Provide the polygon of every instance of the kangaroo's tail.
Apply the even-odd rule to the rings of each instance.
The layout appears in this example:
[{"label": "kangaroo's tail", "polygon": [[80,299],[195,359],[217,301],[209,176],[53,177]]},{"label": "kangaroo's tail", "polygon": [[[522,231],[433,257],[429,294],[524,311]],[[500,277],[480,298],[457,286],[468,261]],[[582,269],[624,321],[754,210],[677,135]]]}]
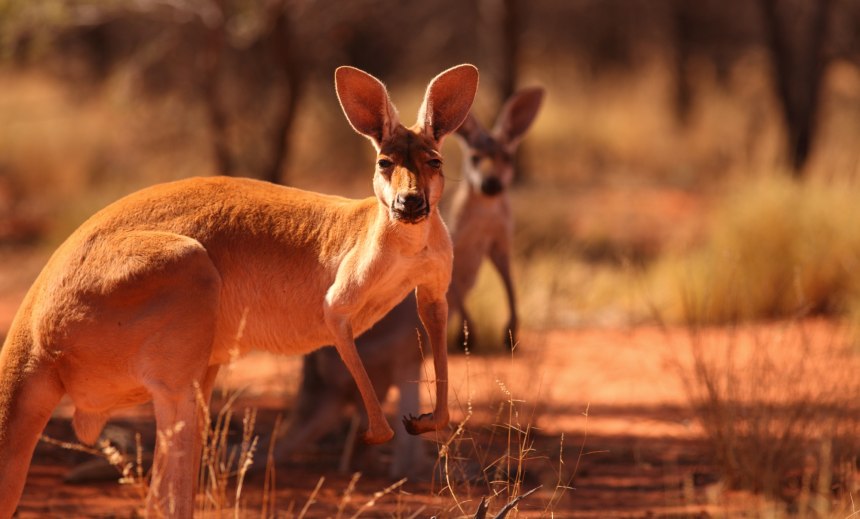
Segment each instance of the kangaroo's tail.
[{"label": "kangaroo's tail", "polygon": [[27,319],[16,318],[0,352],[0,519],[10,518],[14,512],[21,495],[32,456],[40,435],[48,421],[54,408],[64,393],[52,363],[41,362],[36,356],[33,338],[29,328],[21,323]]}]

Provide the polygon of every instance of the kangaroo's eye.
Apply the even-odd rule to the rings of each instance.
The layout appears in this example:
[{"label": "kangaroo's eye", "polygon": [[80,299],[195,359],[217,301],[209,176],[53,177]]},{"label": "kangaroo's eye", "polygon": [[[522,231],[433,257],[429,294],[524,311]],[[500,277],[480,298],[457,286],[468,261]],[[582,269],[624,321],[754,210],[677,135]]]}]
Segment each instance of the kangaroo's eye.
[{"label": "kangaroo's eye", "polygon": [[473,166],[477,167],[480,163],[482,159],[481,156],[477,155],[473,155],[471,158],[471,159]]},{"label": "kangaroo's eye", "polygon": [[438,159],[430,159],[427,163],[431,168],[436,169],[440,169],[442,166],[442,161]]},{"label": "kangaroo's eye", "polygon": [[387,169],[393,166],[393,162],[388,159],[382,158],[377,161],[377,163],[378,167],[382,169]]}]

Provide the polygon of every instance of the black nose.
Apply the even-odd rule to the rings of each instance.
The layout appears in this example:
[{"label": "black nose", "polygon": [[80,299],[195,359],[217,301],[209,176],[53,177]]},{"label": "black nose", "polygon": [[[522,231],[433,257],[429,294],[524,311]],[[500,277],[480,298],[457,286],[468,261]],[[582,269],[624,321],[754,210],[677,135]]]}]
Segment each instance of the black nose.
[{"label": "black nose", "polygon": [[426,201],[424,197],[418,194],[411,193],[406,195],[398,194],[395,201],[395,209],[409,215],[417,215],[423,213],[426,209]]},{"label": "black nose", "polygon": [[481,185],[481,189],[482,193],[492,196],[498,194],[503,190],[503,186],[500,180],[496,177],[487,177],[482,180]]}]

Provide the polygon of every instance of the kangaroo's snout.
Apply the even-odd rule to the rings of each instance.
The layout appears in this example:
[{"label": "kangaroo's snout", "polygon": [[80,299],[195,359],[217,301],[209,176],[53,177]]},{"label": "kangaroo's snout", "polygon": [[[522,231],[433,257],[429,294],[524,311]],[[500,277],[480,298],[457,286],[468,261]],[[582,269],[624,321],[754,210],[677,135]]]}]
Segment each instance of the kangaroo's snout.
[{"label": "kangaroo's snout", "polygon": [[429,213],[429,207],[425,197],[418,193],[410,192],[412,193],[398,193],[392,206],[395,217],[400,220],[410,223],[415,223],[426,217]]},{"label": "kangaroo's snout", "polygon": [[480,188],[482,193],[489,196],[493,196],[498,194],[502,192],[503,188],[502,182],[496,177],[487,177],[482,180]]}]

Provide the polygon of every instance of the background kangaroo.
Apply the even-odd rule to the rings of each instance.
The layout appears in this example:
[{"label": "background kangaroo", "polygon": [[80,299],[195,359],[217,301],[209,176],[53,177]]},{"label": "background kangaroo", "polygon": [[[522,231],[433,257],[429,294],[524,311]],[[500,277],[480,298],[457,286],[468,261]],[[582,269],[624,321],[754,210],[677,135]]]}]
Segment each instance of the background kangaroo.
[{"label": "background kangaroo", "polygon": [[[463,147],[465,159],[463,168],[465,180],[459,184],[449,226],[456,231],[453,277],[460,282],[454,291],[454,280],[448,294],[450,308],[459,310],[464,317],[463,299],[473,285],[481,262],[488,254],[502,276],[507,291],[511,318],[508,329],[516,333],[517,322],[510,270],[510,248],[513,221],[507,189],[513,178],[514,154],[520,141],[533,122],[539,110],[544,92],[542,88],[529,88],[514,94],[504,105],[491,132],[487,131],[471,113],[457,132]],[[303,358],[302,379],[290,424],[278,447],[277,458],[283,460],[309,442],[314,442],[340,424],[345,411],[359,403],[359,394],[333,349],[325,348],[310,353]],[[403,414],[418,404],[421,357],[418,344],[419,321],[416,314],[414,298],[408,297],[355,342],[379,398],[384,399],[391,386],[396,386],[400,394],[398,413]],[[419,476],[428,465],[420,437],[400,435],[396,440],[390,477]],[[426,336],[421,335],[422,344],[427,345]]]},{"label": "background kangaroo", "polygon": [[[411,129],[401,125],[383,83],[356,68],[342,67],[335,72],[335,87],[344,113],[355,130],[370,139],[378,154],[373,181],[375,198],[349,200],[246,179],[198,178],[154,186],[123,198],[91,217],[58,248],[26,295],[0,353],[0,518],[11,517],[21,494],[32,453],[53,408],[64,394],[69,394],[76,407],[73,424],[80,441],[93,443],[113,409],[153,400],[159,437],[158,453],[172,430],[171,448],[153,470],[153,484],[147,501],[149,511],[189,518],[193,511],[193,482],[200,455],[195,384],[208,402],[219,365],[229,360],[232,351],[256,348],[297,355],[333,343],[358,386],[370,422],[363,439],[374,444],[393,437],[352,341],[414,289],[419,313],[432,344],[438,401],[433,413],[403,421],[412,434],[441,429],[448,422],[445,329],[452,256],[451,241],[437,209],[444,182],[439,147],[443,138],[459,126],[470,109],[478,83],[477,68],[465,64],[443,72],[429,83],[416,123]],[[241,339],[236,336],[241,322],[244,326]]]},{"label": "background kangaroo", "polygon": [[[458,345],[462,348],[465,342],[463,335],[463,321],[472,322],[465,306],[465,298],[474,285],[483,259],[488,257],[500,275],[505,287],[510,316],[505,331],[504,342],[509,349],[516,343],[518,324],[515,293],[511,273],[511,245],[514,225],[508,189],[514,177],[514,156],[516,149],[537,115],[544,97],[544,89],[537,87],[520,90],[510,97],[503,106],[491,130],[487,131],[471,113],[457,131],[464,153],[464,181],[459,184],[455,192],[448,221],[454,248],[455,265],[448,294],[449,311],[451,316],[459,313],[460,319],[457,325],[460,335]],[[470,343],[476,344],[474,327],[470,327]]]}]

